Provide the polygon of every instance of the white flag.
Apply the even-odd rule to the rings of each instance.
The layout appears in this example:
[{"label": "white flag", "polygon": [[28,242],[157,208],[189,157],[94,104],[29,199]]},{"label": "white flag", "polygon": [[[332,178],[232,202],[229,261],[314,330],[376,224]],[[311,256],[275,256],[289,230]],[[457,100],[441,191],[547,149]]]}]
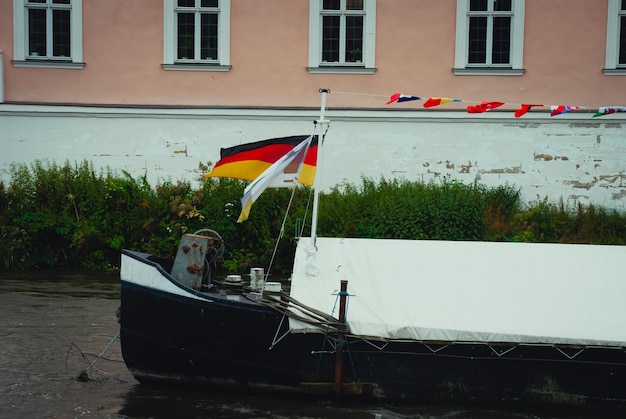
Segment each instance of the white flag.
[{"label": "white flag", "polygon": [[242,210],[237,223],[247,220],[251,207],[255,200],[261,195],[264,190],[275,182],[277,177],[282,175],[287,167],[292,164],[297,164],[298,168],[294,172],[294,176],[291,182],[295,185],[307,151],[313,136],[309,136],[299,144],[283,156],[268,168],[245,188],[244,195],[241,199]]}]

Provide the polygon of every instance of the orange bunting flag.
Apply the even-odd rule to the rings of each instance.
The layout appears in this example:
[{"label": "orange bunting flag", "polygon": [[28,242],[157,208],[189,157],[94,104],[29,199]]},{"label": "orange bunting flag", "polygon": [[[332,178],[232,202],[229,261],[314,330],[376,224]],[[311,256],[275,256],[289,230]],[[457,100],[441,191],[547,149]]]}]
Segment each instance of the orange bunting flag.
[{"label": "orange bunting flag", "polygon": [[425,102],[423,106],[424,108],[428,108],[453,102],[463,102],[459,99],[447,98],[433,98],[431,97]]},{"label": "orange bunting flag", "polygon": [[476,105],[471,105],[467,107],[467,112],[470,113],[482,113],[494,109],[503,105],[505,104],[502,102],[493,101],[491,102],[481,102],[480,104]]},{"label": "orange bunting flag", "polygon": [[525,114],[533,107],[543,106],[543,104],[522,104],[520,108],[516,110],[515,111],[515,118],[519,118]]}]

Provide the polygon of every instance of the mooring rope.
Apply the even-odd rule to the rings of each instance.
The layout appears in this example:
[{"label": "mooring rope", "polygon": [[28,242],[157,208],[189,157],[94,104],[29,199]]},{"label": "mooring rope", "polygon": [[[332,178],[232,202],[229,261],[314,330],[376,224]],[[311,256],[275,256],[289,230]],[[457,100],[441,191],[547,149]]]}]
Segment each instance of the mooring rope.
[{"label": "mooring rope", "polygon": [[[250,300],[269,307],[286,316],[321,328],[324,327],[331,328],[338,332],[342,325],[340,324],[338,320],[320,311],[314,309],[303,304],[284,293],[281,294],[282,299],[280,300],[272,298],[264,298],[263,300],[259,301],[244,294],[244,296]],[[295,313],[294,310],[296,310],[302,314]],[[285,299],[288,301],[281,301]]]}]

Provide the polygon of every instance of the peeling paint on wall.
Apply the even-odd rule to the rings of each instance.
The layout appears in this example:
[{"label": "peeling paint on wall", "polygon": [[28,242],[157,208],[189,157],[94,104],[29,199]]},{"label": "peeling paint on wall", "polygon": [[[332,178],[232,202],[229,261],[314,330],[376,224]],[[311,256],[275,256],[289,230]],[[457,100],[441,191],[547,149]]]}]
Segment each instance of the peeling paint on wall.
[{"label": "peeling paint on wall", "polygon": [[535,154],[534,159],[536,160],[551,161],[553,160],[557,161],[559,160],[564,161],[568,161],[570,157],[564,156],[554,156],[546,154]]},{"label": "peeling paint on wall", "polygon": [[184,150],[174,150],[173,153],[175,155],[185,155],[183,156],[188,157],[188,153],[187,148],[186,146]]},{"label": "peeling paint on wall", "polygon": [[[376,180],[381,177],[436,182],[446,179],[456,179],[468,183],[478,181],[487,186],[512,185],[520,188],[523,201],[530,203],[547,199],[556,203],[561,199],[571,205],[591,203],[626,210],[626,127],[623,122],[572,122],[564,119],[526,122],[460,118],[458,113],[446,120],[433,120],[422,113],[415,117],[401,119],[396,114],[381,112],[379,117],[370,112],[361,118],[357,110],[350,118],[342,118],[340,112],[328,111],[331,126],[327,138],[320,185],[325,191],[348,182],[358,184],[363,176]],[[35,107],[31,113],[20,111],[12,112],[0,109],[0,177],[4,178],[12,162],[30,163],[38,159],[47,159],[59,162],[89,160],[96,166],[125,171],[134,176],[145,176],[153,184],[166,180],[198,182],[204,171],[200,167],[209,166],[219,159],[220,148],[280,136],[311,133],[314,112],[298,117],[295,111],[283,118],[279,111],[265,110],[239,117],[235,114],[215,115],[213,110],[204,110],[177,115],[172,110],[142,111],[130,110],[126,116],[117,109],[115,114],[58,113],[51,117],[45,113],[45,107]]]},{"label": "peeling paint on wall", "polygon": [[521,165],[517,167],[496,168],[488,170],[483,170],[482,173],[485,174],[523,174],[522,168]]}]

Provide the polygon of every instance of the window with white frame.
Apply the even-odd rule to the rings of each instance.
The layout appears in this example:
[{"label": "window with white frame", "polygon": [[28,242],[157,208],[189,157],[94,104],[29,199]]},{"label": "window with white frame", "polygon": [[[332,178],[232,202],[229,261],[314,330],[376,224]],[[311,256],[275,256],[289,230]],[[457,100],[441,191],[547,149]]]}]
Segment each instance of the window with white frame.
[{"label": "window with white frame", "polygon": [[475,75],[484,74],[519,75],[523,74],[523,45],[525,0],[457,0],[456,39],[454,73]]},{"label": "window with white frame", "polygon": [[164,0],[164,58],[163,69],[170,70],[228,71],[230,67],[230,0]]},{"label": "window with white frame", "polygon": [[626,0],[609,0],[608,8],[607,29],[607,40],[604,75],[626,75]]},{"label": "window with white frame", "polygon": [[327,73],[331,72],[372,74],[375,70],[376,0],[310,0],[309,23],[309,62],[308,71],[314,73]]},{"label": "window with white frame", "polygon": [[13,62],[15,66],[67,68],[83,68],[82,57],[82,0],[14,0],[14,58]]}]

